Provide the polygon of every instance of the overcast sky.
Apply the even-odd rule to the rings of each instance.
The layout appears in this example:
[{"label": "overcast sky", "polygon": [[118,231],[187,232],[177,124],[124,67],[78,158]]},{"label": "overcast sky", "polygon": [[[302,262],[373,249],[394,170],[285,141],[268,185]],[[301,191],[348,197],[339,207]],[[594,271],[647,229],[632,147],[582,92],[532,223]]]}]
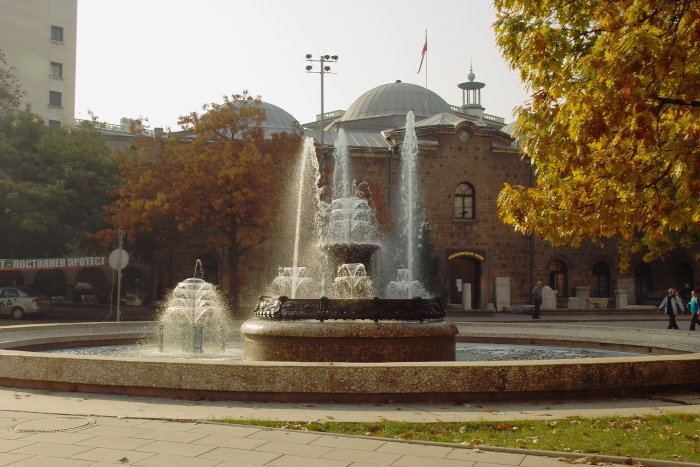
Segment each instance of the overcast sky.
[{"label": "overcast sky", "polygon": [[312,0],[78,0],[76,118],[87,118],[87,111],[92,110],[103,122],[118,123],[121,117],[147,117],[151,127],[175,127],[179,116],[201,109],[203,103],[222,102],[222,96],[239,93],[244,90],[286,110],[302,123],[312,121],[320,111],[320,75],[305,73],[305,54],[311,53],[316,60],[322,54],[339,55],[339,62],[331,65],[334,74],[325,74],[325,111],[348,108],[361,94],[377,86],[399,80],[425,86],[425,68],[417,75],[426,29],[428,35],[427,86],[452,105],[462,105],[462,93],[456,84],[466,81],[471,62],[478,80],[487,83],[481,98],[487,113],[511,119],[512,109],[526,99],[517,72],[509,69],[496,46],[492,28],[495,12],[490,0],[357,0],[344,2]]}]

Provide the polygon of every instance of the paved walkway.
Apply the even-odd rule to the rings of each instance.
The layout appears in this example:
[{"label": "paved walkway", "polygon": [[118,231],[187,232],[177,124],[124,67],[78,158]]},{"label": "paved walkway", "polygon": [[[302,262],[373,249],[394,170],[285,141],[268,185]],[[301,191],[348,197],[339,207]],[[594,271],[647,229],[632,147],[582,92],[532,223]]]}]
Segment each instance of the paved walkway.
[{"label": "paved walkway", "polygon": [[[187,401],[170,399],[36,391],[0,387],[0,465],[21,466],[106,466],[127,465],[150,466],[239,466],[367,467],[374,466],[468,467],[547,467],[568,465],[545,453],[533,451],[495,451],[470,447],[333,435],[211,423],[206,420],[228,417],[235,419],[370,421],[454,421],[564,418],[568,416],[626,415],[657,414],[672,412],[700,413],[700,392],[669,395],[654,399],[613,399],[565,401],[517,402],[491,402],[484,404],[299,404]],[[692,465],[669,462],[659,462],[645,465],[668,466]]]},{"label": "paved walkway", "polygon": [[[0,387],[0,466],[111,466],[124,465],[177,467],[218,466],[370,467],[383,466],[456,467],[560,467],[568,464],[557,460],[558,454],[521,450],[488,450],[464,446],[343,436],[212,423],[208,420],[224,418],[296,421],[322,420],[329,421],[410,421],[414,422],[537,419],[559,419],[571,416],[635,415],[677,412],[700,413],[700,391],[643,398],[558,400],[527,402],[491,402],[467,404],[298,404],[191,401],[173,399],[51,392]],[[640,322],[650,320],[649,325],[661,328],[663,317],[640,314],[614,317],[624,326],[639,326]],[[525,321],[528,316],[483,316],[475,315],[455,317],[454,321]],[[545,320],[580,322],[603,321],[602,315],[545,315]],[[699,465],[660,461],[645,463],[649,467],[663,467]]]},{"label": "paved walkway", "polygon": [[441,467],[479,467],[520,466],[543,467],[565,465],[555,459],[535,456],[524,453],[516,454],[354,437],[344,437],[321,434],[193,422],[178,422],[155,420],[106,417],[61,417],[21,412],[2,412],[0,416],[2,431],[0,464],[15,466],[108,466],[125,465],[177,467],[217,466],[338,467],[400,466]]}]

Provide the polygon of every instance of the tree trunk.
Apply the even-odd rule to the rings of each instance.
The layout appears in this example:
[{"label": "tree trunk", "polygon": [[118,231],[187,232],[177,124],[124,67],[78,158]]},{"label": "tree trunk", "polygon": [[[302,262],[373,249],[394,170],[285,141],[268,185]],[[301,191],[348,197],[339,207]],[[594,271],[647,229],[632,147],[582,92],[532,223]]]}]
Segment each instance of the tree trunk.
[{"label": "tree trunk", "polygon": [[240,307],[239,300],[239,252],[239,246],[237,238],[237,224],[232,219],[230,226],[229,238],[230,240],[230,246],[228,249],[228,255],[227,259],[228,265],[228,289],[229,301],[232,313],[237,316]]}]

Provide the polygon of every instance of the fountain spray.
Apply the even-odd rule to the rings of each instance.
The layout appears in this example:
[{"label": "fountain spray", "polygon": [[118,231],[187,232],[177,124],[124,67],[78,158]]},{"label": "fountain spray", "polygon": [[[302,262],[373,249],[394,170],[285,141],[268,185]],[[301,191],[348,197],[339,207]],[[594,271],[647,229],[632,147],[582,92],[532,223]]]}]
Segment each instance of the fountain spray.
[{"label": "fountain spray", "polygon": [[409,111],[406,118],[405,136],[401,152],[402,166],[401,171],[402,219],[403,231],[407,249],[406,254],[407,266],[408,298],[412,297],[415,292],[413,283],[417,275],[417,248],[418,232],[416,231],[415,220],[417,208],[417,179],[416,172],[418,149],[417,139],[415,131],[415,123],[413,111]]}]

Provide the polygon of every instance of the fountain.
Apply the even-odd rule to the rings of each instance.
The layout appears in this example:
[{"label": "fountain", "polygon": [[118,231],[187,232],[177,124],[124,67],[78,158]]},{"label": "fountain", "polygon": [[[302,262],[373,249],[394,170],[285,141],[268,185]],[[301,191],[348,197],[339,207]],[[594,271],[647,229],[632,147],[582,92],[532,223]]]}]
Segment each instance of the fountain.
[{"label": "fountain", "polygon": [[[431,298],[415,278],[417,252],[415,235],[417,195],[412,187],[401,188],[405,195],[403,219],[408,226],[402,236],[408,243],[406,254],[408,268],[399,274],[399,282],[392,286],[392,298],[376,298],[370,274],[375,252],[381,248],[374,213],[369,200],[362,198],[352,179],[345,133],[341,128],[336,143],[334,171],[332,181],[333,197],[329,203],[322,202],[317,185],[320,175],[312,177],[304,174],[308,163],[302,162],[298,185],[293,268],[284,268],[273,282],[272,291],[289,291],[276,297],[262,296],[252,318],[242,324],[241,331],[245,360],[382,362],[397,361],[447,361],[455,359],[455,344],[456,326],[443,320],[445,313],[439,299]],[[313,284],[314,278],[299,275],[298,255],[303,222],[312,222],[319,234],[315,252],[326,257],[326,270],[335,271],[335,277],[327,281],[325,272],[321,271],[315,280],[320,284],[331,283],[330,290],[319,289],[331,296],[297,298],[302,278]],[[418,152],[412,113],[408,114],[402,160],[403,168],[402,186],[415,184],[416,161]],[[316,192],[317,213],[308,219],[301,215],[304,191]]]},{"label": "fountain", "polygon": [[338,272],[334,280],[333,287],[333,296],[341,298],[351,299],[358,298],[372,298],[372,283],[367,274],[364,263],[345,263],[338,268]]},{"label": "fountain", "polygon": [[374,239],[376,228],[373,211],[367,200],[361,199],[356,196],[334,199],[330,204],[330,214],[325,230],[326,234],[320,247],[328,256],[336,271],[344,264],[355,263],[363,263],[366,267],[370,264],[373,253],[381,247]]},{"label": "fountain", "polygon": [[402,226],[396,247],[397,257],[402,259],[403,263],[398,269],[396,281],[391,281],[387,287],[386,296],[393,298],[411,298],[417,296],[427,298],[430,294],[418,279],[421,266],[419,260],[419,242],[421,238],[421,227],[419,201],[420,197],[418,192],[419,184],[417,176],[418,152],[418,144],[415,129],[415,121],[413,112],[409,111],[406,118],[406,127],[404,141],[401,149],[400,220],[398,224]]},{"label": "fountain", "polygon": [[273,295],[282,296],[289,296],[293,298],[302,297],[317,296],[319,291],[318,283],[310,276],[306,267],[280,267],[278,275],[273,281],[270,287],[270,291]]},{"label": "fountain", "polygon": [[419,281],[413,280],[409,269],[398,269],[397,280],[389,282],[387,286],[386,294],[388,298],[404,298],[416,296],[421,297],[425,297],[429,295],[429,293]]},{"label": "fountain", "polygon": [[[254,401],[307,402],[472,401],[635,394],[663,390],[696,389],[700,383],[700,342],[692,333],[627,327],[621,334],[619,327],[526,323],[505,327],[500,323],[460,323],[459,341],[499,344],[553,345],[633,351],[645,356],[539,361],[455,362],[455,327],[443,322],[444,311],[438,299],[410,298],[423,295],[416,280],[415,257],[399,270],[390,298],[353,299],[319,297],[326,294],[320,259],[323,255],[320,217],[329,213],[315,189],[299,193],[297,205],[316,206],[308,216],[296,211],[297,220],[313,219],[311,229],[296,223],[293,266],[281,269],[277,296],[260,299],[254,319],[247,321],[242,329],[247,362],[215,358],[165,358],[165,353],[134,358],[39,353],[32,350],[159,341],[160,327],[142,322],[69,323],[10,326],[0,328],[0,382],[3,386],[117,394]],[[228,317],[218,315],[210,285],[198,273],[177,285],[163,316],[171,316],[176,329],[186,327],[176,349],[195,350],[196,326],[203,323],[202,347],[218,347],[222,341],[215,315],[226,321]],[[361,277],[369,278],[372,253],[363,250],[368,262],[344,259],[340,277],[352,277],[356,289]],[[318,171],[312,142],[306,140],[301,173],[316,181]],[[317,284],[317,291],[307,284]]]},{"label": "fountain", "polygon": [[196,261],[194,277],[187,279],[179,283],[167,296],[164,308],[159,318],[158,345],[161,352],[185,351],[195,353],[210,352],[216,349],[225,350],[230,333],[231,325],[228,309],[224,299],[215,286],[197,275],[203,276],[203,266],[200,260]]},{"label": "fountain", "polygon": [[[319,190],[313,189],[303,189],[302,186],[315,187],[320,177],[319,167],[312,138],[307,138],[304,142],[299,163],[297,179],[294,196],[294,218],[290,220],[295,225],[293,246],[292,266],[280,266],[278,275],[272,282],[266,294],[278,296],[287,296],[293,298],[309,298],[319,296],[323,290],[324,278],[317,277],[317,272],[323,268],[318,264],[317,255],[311,254],[305,246],[317,243],[320,236],[320,223],[319,218],[322,207]],[[301,232],[302,219],[309,220],[312,227]],[[300,261],[304,261],[308,266],[299,266]],[[301,244],[303,235],[305,242]]]}]

